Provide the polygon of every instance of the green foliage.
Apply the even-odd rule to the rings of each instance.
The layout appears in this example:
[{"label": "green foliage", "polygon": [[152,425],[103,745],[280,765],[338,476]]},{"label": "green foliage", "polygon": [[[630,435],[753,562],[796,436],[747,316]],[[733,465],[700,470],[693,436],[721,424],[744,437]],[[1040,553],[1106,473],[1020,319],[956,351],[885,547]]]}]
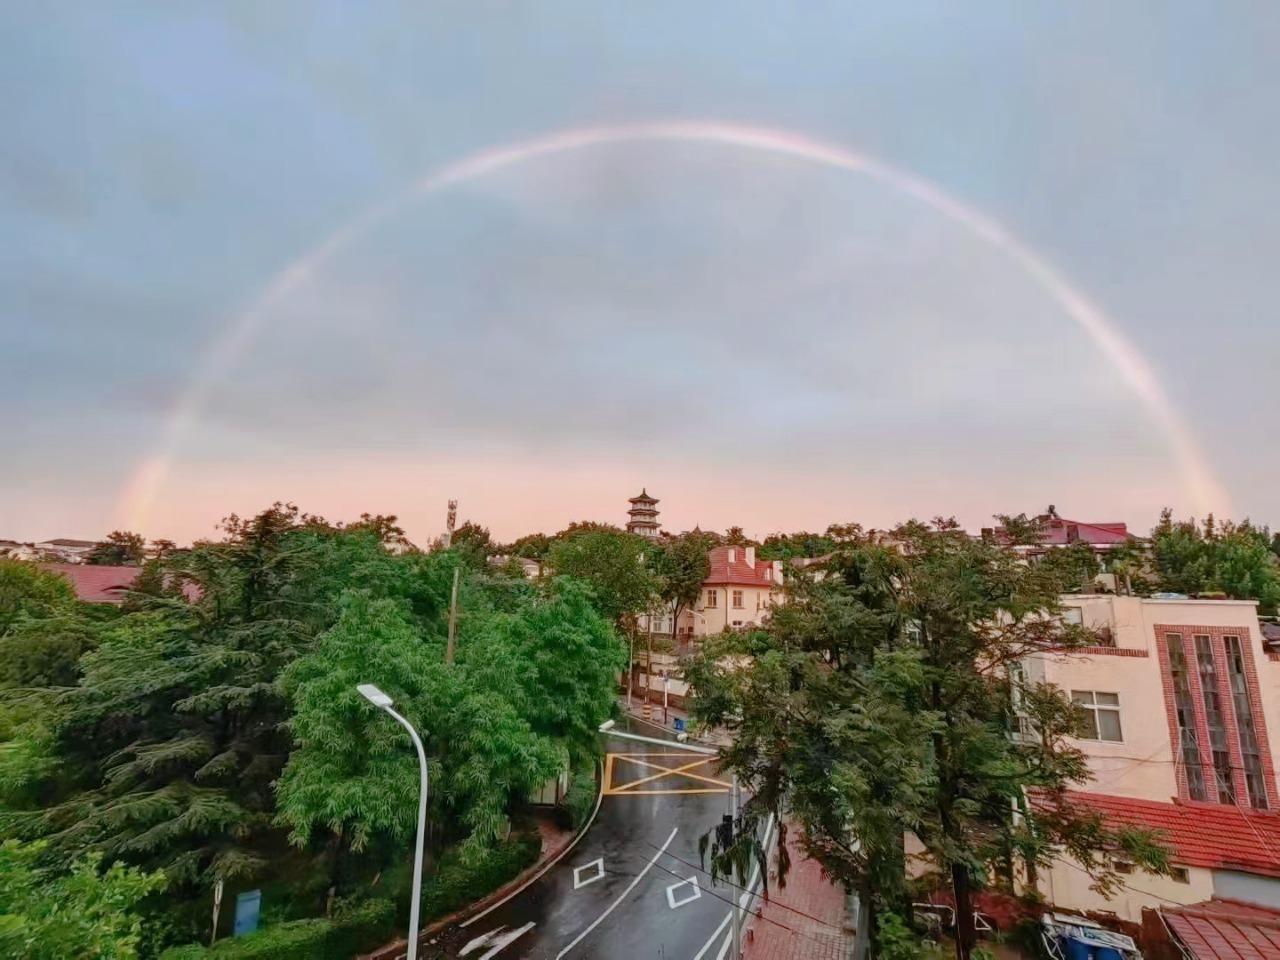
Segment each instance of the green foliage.
[{"label": "green foliage", "polygon": [[[1124,846],[1148,869],[1164,869],[1162,849],[1152,836],[1109,831],[1098,816],[1061,802],[1068,788],[1089,780],[1084,756],[1068,739],[1079,731],[1080,714],[1057,687],[1024,685],[1018,671],[1023,658],[1049,647],[1068,650],[1091,642],[1085,631],[1059,622],[1060,572],[1043,564],[1026,565],[1009,546],[972,539],[951,520],[900,525],[885,539],[850,528],[821,578],[795,577],[788,584],[789,602],[776,610],[767,631],[716,639],[687,665],[698,720],[727,729],[733,740],[722,759],[754,793],[732,843],[710,842],[713,869],[743,871],[755,824],[764,814],[786,812],[802,827],[802,846],[832,877],[860,895],[872,911],[910,915],[903,836],[914,832],[936,872],[951,881],[961,917],[971,917],[970,888],[984,882],[1011,882],[1018,861],[1041,867],[1067,851],[1103,886],[1116,880],[1102,851]],[[1024,804],[1027,788],[1052,799],[1041,808]],[[958,934],[965,957],[975,934],[963,921]],[[1009,737],[1020,715],[1035,737]]]},{"label": "green foliage", "polygon": [[143,873],[117,864],[102,872],[98,855],[76,861],[66,872],[39,866],[45,849],[43,844],[24,845],[12,840],[0,843],[0,951],[4,956],[32,960],[63,960],[70,957],[106,960],[131,960],[138,956],[137,948],[141,935],[141,922],[137,907],[142,899],[165,884],[163,875]]},{"label": "green foliage", "polygon": [[694,605],[698,599],[709,571],[708,552],[714,544],[711,538],[700,533],[692,533],[666,540],[656,548],[653,566],[660,577],[658,597],[672,612],[672,631],[676,630],[680,613],[685,608]]},{"label": "green foliage", "polygon": [[644,538],[631,534],[601,530],[587,530],[560,540],[548,554],[548,564],[555,573],[584,581],[593,588],[595,606],[607,620],[620,624],[647,610],[658,593],[660,582],[647,557],[648,544]]},{"label": "green foliage", "polygon": [[891,911],[886,911],[877,917],[876,942],[876,957],[880,960],[921,960],[923,953],[920,939],[910,928],[899,915]]},{"label": "green foliage", "polygon": [[1195,595],[1221,592],[1232,598],[1257,600],[1263,613],[1274,612],[1280,600],[1280,563],[1272,549],[1273,539],[1267,527],[1257,527],[1248,521],[1218,523],[1211,515],[1202,525],[1193,520],[1175,521],[1170,510],[1165,509],[1151,535],[1151,548],[1158,589]]},{"label": "green foliage", "polygon": [[211,947],[193,944],[167,949],[162,955],[162,960],[349,960],[353,955],[379,947],[396,932],[393,904],[385,900],[371,900],[354,907],[339,906],[333,919],[304,919],[273,925],[241,937],[224,939]]},{"label": "green foliage", "polygon": [[563,798],[562,805],[566,813],[569,827],[576,830],[582,827],[587,821],[595,807],[598,796],[598,784],[592,773],[579,770],[574,772],[570,779],[569,786]]},{"label": "green foliage", "polygon": [[424,880],[421,913],[424,922],[449,914],[513,879],[537,860],[541,849],[540,837],[534,834],[514,837],[471,857],[458,850],[447,851],[432,875]]},{"label": "green foliage", "polygon": [[86,563],[98,565],[138,565],[144,560],[146,543],[145,538],[139,534],[121,531],[113,531],[105,540],[98,542],[86,557]]},{"label": "green foliage", "polygon": [[1101,570],[1102,565],[1098,556],[1089,544],[1081,542],[1050,549],[1037,560],[1043,571],[1051,573],[1059,580],[1061,592],[1077,592],[1090,585]]}]

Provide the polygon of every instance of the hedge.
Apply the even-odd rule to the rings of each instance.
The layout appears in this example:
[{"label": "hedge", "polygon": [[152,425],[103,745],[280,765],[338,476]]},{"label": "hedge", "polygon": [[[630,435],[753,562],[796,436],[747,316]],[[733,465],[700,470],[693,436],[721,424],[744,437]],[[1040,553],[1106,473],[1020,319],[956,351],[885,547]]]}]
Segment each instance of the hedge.
[{"label": "hedge", "polygon": [[593,772],[578,771],[573,774],[562,802],[568,813],[568,817],[571,828],[576,830],[582,827],[594,809],[597,798],[597,785]]},{"label": "hedge", "polygon": [[541,838],[537,833],[515,836],[483,854],[472,863],[465,862],[454,848],[447,851],[433,873],[424,880],[421,911],[424,921],[449,914],[473,901],[490,893],[517,876],[522,871],[536,861],[541,851]]},{"label": "hedge", "polygon": [[354,955],[380,946],[394,934],[394,907],[388,900],[371,900],[354,907],[340,907],[334,919],[305,919],[278,924],[241,937],[224,939],[210,948],[196,943],[165,950],[160,960],[350,960]]}]

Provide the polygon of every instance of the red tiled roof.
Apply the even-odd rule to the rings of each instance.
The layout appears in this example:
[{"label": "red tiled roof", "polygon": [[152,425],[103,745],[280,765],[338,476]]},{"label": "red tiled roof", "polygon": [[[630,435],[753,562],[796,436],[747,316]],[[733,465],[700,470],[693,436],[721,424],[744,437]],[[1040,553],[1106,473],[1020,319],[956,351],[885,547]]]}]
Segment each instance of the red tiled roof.
[{"label": "red tiled roof", "polygon": [[60,574],[70,581],[79,599],[89,603],[122,603],[129,589],[142,570],[136,566],[123,566],[64,564],[41,564],[44,569]]},{"label": "red tiled roof", "polygon": [[[780,585],[778,580],[772,578],[773,562],[757,559],[753,565],[747,563],[746,550],[741,547],[718,546],[708,551],[709,573],[703,583],[717,585],[725,584],[768,587]],[[734,561],[728,560],[731,549],[734,553]]]},{"label": "red tiled roof", "polygon": [[1280,813],[1266,812],[1220,804],[1173,802],[1169,803],[1073,791],[1068,793],[1070,801],[1101,810],[1111,826],[1128,825],[1164,831],[1160,840],[1173,850],[1172,860],[1178,864],[1211,869],[1232,869],[1280,877]]},{"label": "red tiled roof", "polygon": [[1280,911],[1236,900],[1215,899],[1190,906],[1165,908],[1161,912],[1168,926],[1185,949],[1197,960],[1280,960]]},{"label": "red tiled roof", "polygon": [[[1129,537],[1125,523],[1081,523],[1076,521],[1061,519],[1051,519],[1045,523],[1041,535],[1042,543],[1050,545],[1066,545],[1074,540],[1096,545],[1107,545],[1125,542]],[[1069,537],[1069,528],[1074,528],[1076,534],[1073,538]]]}]

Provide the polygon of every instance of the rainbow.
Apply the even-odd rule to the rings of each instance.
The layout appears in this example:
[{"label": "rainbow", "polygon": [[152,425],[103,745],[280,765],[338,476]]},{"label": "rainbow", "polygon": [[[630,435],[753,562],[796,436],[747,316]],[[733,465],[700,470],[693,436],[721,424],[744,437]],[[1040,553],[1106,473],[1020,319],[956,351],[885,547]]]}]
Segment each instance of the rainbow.
[{"label": "rainbow", "polygon": [[345,247],[408,206],[439,191],[530,160],[599,146],[649,142],[675,142],[714,144],[790,158],[869,177],[941,213],[1004,254],[1036,282],[1086,334],[1127,383],[1167,438],[1184,484],[1199,514],[1230,512],[1228,495],[1149,364],[1106,314],[1052,266],[989,217],[954,199],[932,182],[859,152],[779,130],[710,122],[658,122],[573,129],[477,152],[421,178],[399,195],[353,219],[279,273],[256,300],[230,322],[228,331],[210,345],[197,371],[169,413],[156,449],[137,466],[122,490],[116,513],[126,529],[146,529],[151,507],[165,483],[180,442],[198,420],[212,390],[254,338],[277,304],[308,282]]}]

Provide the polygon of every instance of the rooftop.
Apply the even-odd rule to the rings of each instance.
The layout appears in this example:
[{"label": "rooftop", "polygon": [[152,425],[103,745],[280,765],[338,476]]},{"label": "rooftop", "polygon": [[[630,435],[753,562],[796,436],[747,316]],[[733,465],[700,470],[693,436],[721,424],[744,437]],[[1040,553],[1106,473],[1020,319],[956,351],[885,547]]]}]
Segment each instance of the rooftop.
[{"label": "rooftop", "polygon": [[88,603],[122,603],[142,568],[135,566],[118,566],[50,563],[41,565],[44,569],[60,574],[70,581],[79,599]]},{"label": "rooftop", "polygon": [[1169,929],[1180,944],[1195,960],[1275,960],[1280,957],[1280,911],[1242,901],[1217,898],[1197,904],[1162,908],[1161,913]]},{"label": "rooftop", "polygon": [[1100,810],[1110,826],[1127,825],[1163,831],[1160,840],[1172,849],[1175,864],[1212,869],[1228,869],[1280,877],[1280,813],[1219,804],[1151,801],[1110,795],[1071,791],[1067,795],[1071,802]]},{"label": "rooftop", "polygon": [[704,583],[770,587],[780,585],[780,580],[773,577],[773,561],[760,560],[749,562],[747,556],[748,548],[740,547],[718,546],[708,551],[709,572]]}]

